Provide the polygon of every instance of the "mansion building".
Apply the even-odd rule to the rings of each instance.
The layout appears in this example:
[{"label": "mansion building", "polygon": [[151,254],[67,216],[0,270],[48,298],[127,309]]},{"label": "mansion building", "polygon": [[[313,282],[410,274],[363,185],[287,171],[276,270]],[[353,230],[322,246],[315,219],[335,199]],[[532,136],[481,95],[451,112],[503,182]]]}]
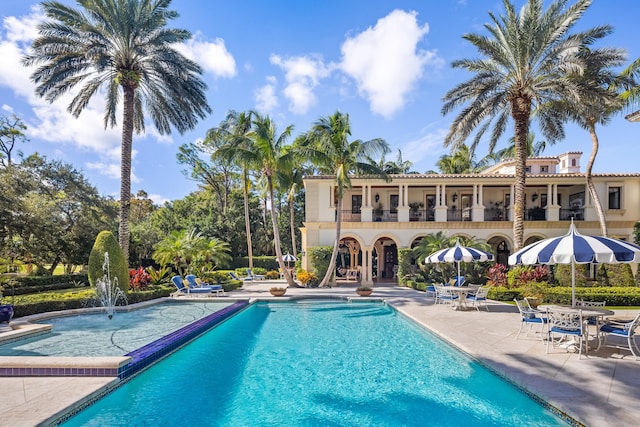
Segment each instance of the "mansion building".
[{"label": "mansion building", "polygon": [[[451,236],[467,236],[485,240],[492,246],[496,261],[505,264],[513,248],[513,211],[515,162],[509,159],[476,174],[392,174],[390,183],[378,178],[352,177],[352,188],[345,193],[342,211],[336,213],[336,191],[333,176],[308,176],[304,178],[306,215],[302,232],[302,268],[309,269],[308,249],[318,246],[334,246],[337,214],[342,218],[339,266],[358,273],[362,283],[370,285],[376,281],[394,279],[397,272],[398,248],[413,248],[424,236],[442,231]],[[568,152],[557,156],[531,157],[527,159],[525,222],[524,246],[539,240],[567,234],[571,219],[582,234],[600,235],[598,216],[587,188],[585,175],[580,169],[581,152]],[[633,227],[640,219],[640,173],[606,173],[592,175],[606,218],[609,236],[633,242]]]}]

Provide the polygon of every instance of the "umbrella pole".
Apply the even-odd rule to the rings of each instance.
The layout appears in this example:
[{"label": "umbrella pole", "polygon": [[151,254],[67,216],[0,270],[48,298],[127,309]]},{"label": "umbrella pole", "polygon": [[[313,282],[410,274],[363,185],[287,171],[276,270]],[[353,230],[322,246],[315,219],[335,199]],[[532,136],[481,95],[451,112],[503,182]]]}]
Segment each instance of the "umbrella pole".
[{"label": "umbrella pole", "polygon": [[572,259],[571,267],[572,266],[571,270],[572,276],[572,308],[575,308],[576,301],[575,296],[575,263]]},{"label": "umbrella pole", "polygon": [[456,286],[460,285],[459,281],[460,279],[459,280],[460,274],[460,261],[458,261],[457,264],[458,269],[457,270],[458,273],[456,279]]}]

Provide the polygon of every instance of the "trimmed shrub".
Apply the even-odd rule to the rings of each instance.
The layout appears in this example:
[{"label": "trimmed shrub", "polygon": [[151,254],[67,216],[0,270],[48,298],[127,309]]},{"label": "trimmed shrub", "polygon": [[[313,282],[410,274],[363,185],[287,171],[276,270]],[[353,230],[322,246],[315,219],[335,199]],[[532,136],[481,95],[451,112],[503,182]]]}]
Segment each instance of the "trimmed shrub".
[{"label": "trimmed shrub", "polygon": [[102,278],[105,274],[102,268],[105,253],[109,253],[109,261],[110,275],[112,280],[117,277],[118,281],[118,287],[124,291],[129,290],[129,273],[126,260],[124,259],[124,255],[113,233],[109,231],[101,231],[97,237],[89,257],[88,268],[89,283],[95,287],[98,280]]},{"label": "trimmed shrub", "polygon": [[631,286],[635,286],[635,282],[633,274],[631,268],[631,264],[607,264],[602,266],[606,270],[609,281],[608,285],[619,287]]},{"label": "trimmed shrub", "polygon": [[398,280],[400,284],[408,286],[408,280],[413,277],[413,273],[411,267],[414,260],[413,250],[409,248],[401,248],[397,250],[398,254],[398,270],[397,274]]},{"label": "trimmed shrub", "polygon": [[[559,286],[566,286],[571,287],[572,282],[572,269],[571,265],[567,264],[558,264],[554,266],[553,273],[555,281]],[[575,264],[575,285],[578,287],[584,287],[587,283],[587,268],[588,268],[586,264]]]},{"label": "trimmed shrub", "polygon": [[308,249],[308,254],[313,272],[319,277],[324,277],[328,269],[330,263],[333,247],[331,246],[319,246]]}]

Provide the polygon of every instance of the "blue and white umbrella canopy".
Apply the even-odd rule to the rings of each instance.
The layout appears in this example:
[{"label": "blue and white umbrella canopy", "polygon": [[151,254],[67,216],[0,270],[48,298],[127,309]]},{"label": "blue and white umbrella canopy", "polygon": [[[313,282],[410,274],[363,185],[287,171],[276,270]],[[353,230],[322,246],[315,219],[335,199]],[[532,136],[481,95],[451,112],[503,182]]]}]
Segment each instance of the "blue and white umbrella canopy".
[{"label": "blue and white umbrella canopy", "polygon": [[572,222],[568,233],[563,236],[538,241],[520,250],[509,256],[508,261],[509,265],[522,264],[526,265],[543,264],[572,264],[572,306],[575,306],[575,264],[596,263],[606,263],[611,264],[640,262],[640,246],[627,242],[611,238],[596,236],[588,236],[580,234]]},{"label": "blue and white umbrella canopy", "polygon": [[[288,253],[283,256],[282,257],[283,262],[284,262],[288,263],[297,261],[297,257],[289,253]],[[277,262],[277,258],[276,256],[276,260]]]},{"label": "blue and white umbrella canopy", "polygon": [[426,257],[425,262],[428,263],[442,263],[444,262],[449,263],[456,262],[457,264],[458,276],[460,276],[460,262],[487,261],[493,260],[493,254],[478,249],[462,246],[461,246],[457,240],[455,247],[442,249],[433,253]]}]

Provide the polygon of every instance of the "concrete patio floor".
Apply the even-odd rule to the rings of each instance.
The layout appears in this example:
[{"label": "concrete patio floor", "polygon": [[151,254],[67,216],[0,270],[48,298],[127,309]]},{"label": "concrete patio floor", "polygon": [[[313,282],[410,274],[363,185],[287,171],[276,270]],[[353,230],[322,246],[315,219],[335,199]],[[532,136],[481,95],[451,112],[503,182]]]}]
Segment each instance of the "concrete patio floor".
[{"label": "concrete patio floor", "polygon": [[[592,350],[579,361],[577,354],[554,348],[549,355],[537,332],[515,339],[521,321],[515,306],[489,301],[489,312],[476,310],[456,311],[444,306],[434,306],[432,298],[427,298],[425,293],[391,285],[377,284],[371,298],[384,299],[397,310],[440,336],[495,371],[587,426],[640,426],[640,361],[636,361],[628,351],[605,347],[596,352]],[[112,378],[62,378],[33,377],[29,378],[0,378],[0,387],[4,392],[0,404],[0,426],[23,426],[46,425],[49,420],[117,381]],[[356,284],[340,283],[337,287],[319,289],[289,288],[284,298],[307,297],[331,297],[362,298],[355,294]],[[280,281],[262,281],[246,285],[243,289],[228,293],[224,298],[259,299],[272,299],[268,288],[284,283]],[[637,312],[624,310],[616,313],[617,317],[633,317]]]}]

